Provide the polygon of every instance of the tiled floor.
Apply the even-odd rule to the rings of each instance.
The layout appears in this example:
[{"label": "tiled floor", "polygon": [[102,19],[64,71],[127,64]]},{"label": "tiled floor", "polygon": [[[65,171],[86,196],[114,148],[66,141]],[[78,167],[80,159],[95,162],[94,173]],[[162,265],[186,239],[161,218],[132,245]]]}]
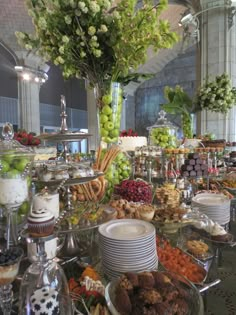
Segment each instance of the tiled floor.
[{"label": "tiled floor", "polygon": [[[215,268],[213,265],[209,272],[210,279],[220,278],[222,282],[215,287],[208,290],[207,295],[207,305],[205,315],[236,315],[236,246],[232,248],[230,247],[223,249],[222,253],[223,253],[222,267]],[[230,232],[234,234],[236,239],[236,222],[232,222],[230,228]]]}]

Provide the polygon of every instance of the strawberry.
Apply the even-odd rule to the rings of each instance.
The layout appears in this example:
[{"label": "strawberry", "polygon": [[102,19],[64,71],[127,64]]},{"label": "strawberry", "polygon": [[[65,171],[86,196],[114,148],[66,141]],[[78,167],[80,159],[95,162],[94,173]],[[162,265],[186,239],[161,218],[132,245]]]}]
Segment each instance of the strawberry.
[{"label": "strawberry", "polygon": [[23,137],[20,139],[20,143],[24,145],[28,145],[28,137]]},{"label": "strawberry", "polygon": [[40,139],[36,138],[33,138],[31,142],[31,145],[39,145],[41,143]]},{"label": "strawberry", "polygon": [[29,134],[28,135],[28,144],[31,145],[32,143],[32,141],[34,137],[31,133]]}]

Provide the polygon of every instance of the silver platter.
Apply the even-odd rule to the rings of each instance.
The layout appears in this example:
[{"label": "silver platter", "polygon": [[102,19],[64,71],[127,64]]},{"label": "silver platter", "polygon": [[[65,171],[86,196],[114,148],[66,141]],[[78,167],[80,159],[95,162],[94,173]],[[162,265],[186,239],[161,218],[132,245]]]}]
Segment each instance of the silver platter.
[{"label": "silver platter", "polygon": [[81,140],[89,138],[91,136],[93,136],[91,134],[79,132],[68,132],[64,133],[61,133],[43,134],[37,137],[41,140],[44,141],[56,142],[61,141],[73,142],[71,141],[81,141]]},{"label": "silver platter", "polygon": [[63,183],[62,187],[63,186],[69,186],[73,185],[82,184],[89,182],[103,175],[103,173],[101,172],[97,172],[92,176],[82,177],[78,178],[74,178],[55,180],[44,181],[42,180],[37,180],[37,182],[41,183],[47,186],[58,186]]}]

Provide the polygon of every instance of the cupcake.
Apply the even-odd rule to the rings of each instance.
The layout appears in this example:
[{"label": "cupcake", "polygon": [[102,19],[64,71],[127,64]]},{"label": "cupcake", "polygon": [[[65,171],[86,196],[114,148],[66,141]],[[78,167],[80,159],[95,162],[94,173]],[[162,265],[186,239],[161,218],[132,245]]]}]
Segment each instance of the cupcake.
[{"label": "cupcake", "polygon": [[38,237],[47,236],[53,233],[54,226],[55,222],[55,218],[51,212],[45,209],[40,209],[36,210],[33,210],[31,214],[28,217],[28,231],[31,236]]}]

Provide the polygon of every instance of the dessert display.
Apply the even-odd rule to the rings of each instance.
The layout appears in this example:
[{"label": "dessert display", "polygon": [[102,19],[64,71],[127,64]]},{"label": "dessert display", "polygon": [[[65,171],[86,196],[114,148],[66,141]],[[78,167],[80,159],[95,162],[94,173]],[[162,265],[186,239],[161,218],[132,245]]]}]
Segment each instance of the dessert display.
[{"label": "dessert display", "polygon": [[172,315],[177,314],[185,315],[190,314],[200,314],[201,303],[198,294],[194,293],[195,290],[190,289],[191,285],[181,278],[173,274],[165,272],[152,271],[152,272],[131,273],[131,272],[124,273],[117,282],[111,283],[108,289],[109,298],[108,302],[111,301],[116,311],[114,314],[128,315],[149,314],[157,315],[162,314],[168,314]]},{"label": "dessert display", "polygon": [[128,132],[122,131],[118,140],[119,146],[120,146],[122,151],[135,151],[136,148],[146,146],[147,144],[147,138],[145,137],[141,137],[129,130]]},{"label": "dessert display", "polygon": [[51,159],[55,159],[57,156],[57,150],[56,146],[45,147],[41,146],[32,147],[35,154],[34,161],[46,161]]},{"label": "dessert display", "polygon": [[53,214],[55,219],[57,219],[59,216],[59,194],[57,193],[50,193],[48,192],[50,191],[46,190],[42,192],[33,196],[33,209],[36,210],[45,209],[49,211]]},{"label": "dessert display", "polygon": [[30,314],[41,315],[41,314],[54,315],[59,315],[60,311],[58,299],[58,291],[48,286],[45,286],[41,288],[36,290],[35,290],[30,298]]},{"label": "dessert display", "polygon": [[185,277],[190,281],[194,283],[198,283],[199,284],[203,282],[207,274],[204,268],[202,267],[191,257],[185,253],[179,248],[172,247],[169,241],[161,238],[157,236],[156,240],[157,244],[157,250],[159,261],[163,266],[166,270],[174,272],[181,275]]},{"label": "dessert display", "polygon": [[157,204],[161,205],[165,205],[165,207],[170,208],[174,208],[179,207],[180,203],[180,191],[177,189],[168,184],[166,184],[159,188],[156,188],[155,193],[155,197]]},{"label": "dessert display", "polygon": [[142,180],[123,180],[119,186],[118,184],[115,188],[115,194],[119,195],[122,198],[128,201],[150,203],[152,202],[152,188],[150,184]]},{"label": "dessert display", "polygon": [[207,160],[202,158],[199,153],[189,153],[187,159],[184,160],[184,163],[181,167],[181,172],[182,176],[187,177],[206,176],[208,173],[208,167]]},{"label": "dessert display", "polygon": [[36,237],[40,237],[47,236],[53,233],[54,226],[55,222],[55,218],[51,212],[45,209],[40,209],[36,210],[33,210],[30,214],[27,219],[28,225],[28,231],[31,236]]},{"label": "dessert display", "polygon": [[218,242],[226,243],[228,242],[232,242],[233,240],[233,235],[229,233],[220,225],[216,222],[211,221],[213,220],[208,219],[205,221],[201,221],[201,220],[193,222],[192,224],[197,231],[204,237],[204,236],[209,239]]},{"label": "dessert display", "polygon": [[11,283],[15,280],[16,276],[18,273],[19,266],[19,262],[23,254],[22,248],[18,248],[14,247],[13,248],[7,249],[0,252],[0,286],[5,285],[7,285]]},{"label": "dessert display", "polygon": [[159,117],[156,123],[152,126],[147,128],[149,132],[149,144],[154,145],[156,145],[162,148],[172,148],[176,147],[176,140],[177,140],[176,136],[176,132],[177,128],[170,122],[167,121],[166,114],[162,109],[159,113]]},{"label": "dessert display", "polygon": [[208,252],[209,247],[205,242],[198,240],[188,240],[186,244],[188,251],[192,254],[196,256],[202,256]]},{"label": "dessert display", "polygon": [[123,218],[129,219],[127,218],[133,219],[131,218],[146,220],[146,221],[150,221],[153,219],[156,209],[157,208],[153,205],[149,204],[144,204],[140,203],[130,202],[124,199],[119,199],[115,200],[111,200],[109,203],[110,206],[116,210],[116,218],[119,219],[125,219]]}]

